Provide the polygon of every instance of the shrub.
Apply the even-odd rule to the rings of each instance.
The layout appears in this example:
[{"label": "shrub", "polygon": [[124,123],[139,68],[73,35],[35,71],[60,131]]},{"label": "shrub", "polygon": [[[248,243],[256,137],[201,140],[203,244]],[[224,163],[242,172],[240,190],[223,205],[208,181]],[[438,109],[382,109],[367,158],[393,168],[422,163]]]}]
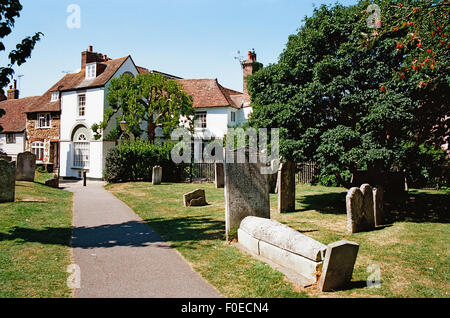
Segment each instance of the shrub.
[{"label": "shrub", "polygon": [[183,164],[178,165],[173,162],[170,155],[173,145],[169,144],[161,146],[152,144],[138,139],[138,140],[123,143],[111,149],[107,154],[104,174],[104,178],[107,182],[114,183],[134,181],[143,181],[150,182],[152,179],[152,173],[153,167],[158,165],[162,167],[163,171],[162,180],[165,182],[174,182],[183,180],[186,176],[185,172],[185,168]]}]

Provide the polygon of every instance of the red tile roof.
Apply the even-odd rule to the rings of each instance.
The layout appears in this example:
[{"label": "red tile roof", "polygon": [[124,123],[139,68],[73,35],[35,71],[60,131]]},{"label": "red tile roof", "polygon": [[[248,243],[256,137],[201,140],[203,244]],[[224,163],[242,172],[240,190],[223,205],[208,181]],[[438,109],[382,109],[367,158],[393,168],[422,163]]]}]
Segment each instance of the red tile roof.
[{"label": "red tile roof", "polygon": [[200,108],[223,107],[231,106],[229,107],[242,108],[242,102],[241,102],[243,94],[239,92],[226,88],[225,88],[218,83],[217,79],[181,79],[183,80],[178,80],[182,85],[185,91],[194,98],[193,108]]},{"label": "red tile roof", "polygon": [[67,91],[100,87],[104,86],[114,75],[123,64],[129,57],[129,56],[120,58],[114,59],[99,63],[105,65],[103,72],[93,79],[86,79],[85,74],[86,70],[84,69],[77,73],[68,74],[66,75],[49,89],[44,95],[42,95],[38,102],[29,109],[28,112],[58,111],[60,111],[60,100],[53,102],[51,100],[51,96],[52,92],[61,91]]},{"label": "red tile roof", "polygon": [[3,128],[2,132],[23,132],[26,128],[26,111],[36,103],[40,98],[38,95],[33,97],[29,97],[13,100],[7,100],[0,102],[0,109],[5,110],[6,114],[0,117],[0,124]]}]

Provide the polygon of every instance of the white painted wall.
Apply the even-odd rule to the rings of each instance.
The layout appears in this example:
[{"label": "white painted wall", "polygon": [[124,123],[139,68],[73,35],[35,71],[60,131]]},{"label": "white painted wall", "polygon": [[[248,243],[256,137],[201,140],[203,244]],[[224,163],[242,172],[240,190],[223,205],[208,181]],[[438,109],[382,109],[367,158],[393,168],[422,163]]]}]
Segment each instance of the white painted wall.
[{"label": "white painted wall", "polygon": [[[76,91],[63,92],[61,96],[61,126],[60,173],[61,177],[78,177],[79,170],[72,168],[73,158],[72,134],[75,128],[79,125],[84,125],[90,132],[90,155],[89,160],[90,166],[86,177],[91,178],[99,179],[103,178],[103,172],[105,161],[106,152],[111,148],[111,142],[104,142],[102,138],[99,140],[94,140],[91,127],[94,123],[98,123],[103,120],[104,110],[108,107],[106,99],[107,92],[110,82],[108,82],[105,87],[89,89],[85,90],[86,100],[86,114],[82,119],[78,115],[78,95],[81,93]],[[137,76],[138,72],[131,59],[132,58],[128,58],[119,69],[113,77],[118,77],[127,71]],[[115,127],[116,122],[112,119],[103,136]]]},{"label": "white painted wall", "polygon": [[7,155],[12,157],[13,160],[16,160],[18,154],[24,152],[25,150],[25,144],[26,142],[25,133],[15,133],[16,142],[13,144],[7,144],[6,141],[6,134],[4,133],[0,135],[0,149],[1,149],[8,154]]}]

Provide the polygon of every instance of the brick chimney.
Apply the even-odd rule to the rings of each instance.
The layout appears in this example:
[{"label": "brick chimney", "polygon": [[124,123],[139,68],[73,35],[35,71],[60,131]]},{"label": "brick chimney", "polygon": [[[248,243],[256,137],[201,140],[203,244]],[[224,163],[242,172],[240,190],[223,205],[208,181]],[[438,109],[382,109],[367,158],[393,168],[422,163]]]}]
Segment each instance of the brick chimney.
[{"label": "brick chimney", "polygon": [[81,70],[85,69],[86,65],[90,63],[99,63],[104,62],[110,60],[107,56],[100,53],[93,52],[93,46],[89,46],[87,51],[82,52],[81,55],[82,55],[81,62]]},{"label": "brick chimney", "polygon": [[247,76],[251,75],[253,74],[254,66],[257,60],[257,56],[254,50],[253,48],[253,50],[248,52],[248,60],[243,61],[242,63],[244,82],[243,80],[244,86],[243,84],[244,103],[244,107],[249,106],[250,104],[250,97],[247,88]]},{"label": "brick chimney", "polygon": [[17,88],[17,82],[18,81],[14,80],[14,84],[9,86],[9,90],[7,92],[7,98],[8,100],[12,100],[19,99],[19,90]]}]

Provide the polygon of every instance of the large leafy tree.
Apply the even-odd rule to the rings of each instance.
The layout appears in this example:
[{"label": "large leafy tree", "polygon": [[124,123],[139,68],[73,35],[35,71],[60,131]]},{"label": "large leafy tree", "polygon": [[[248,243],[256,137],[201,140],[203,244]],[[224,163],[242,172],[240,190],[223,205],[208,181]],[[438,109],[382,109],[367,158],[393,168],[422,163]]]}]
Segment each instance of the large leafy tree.
[{"label": "large leafy tree", "polygon": [[[381,14],[375,28],[367,22],[371,13],[369,1],[362,1],[353,6],[322,6],[315,10],[312,17],[305,18],[304,24],[295,35],[291,35],[278,63],[263,68],[249,79],[249,87],[254,111],[249,122],[256,127],[281,128],[281,152],[283,157],[297,161],[315,160],[320,163],[322,175],[334,175],[339,183],[349,187],[348,179],[344,176],[358,168],[373,170],[408,169],[414,156],[425,143],[434,150],[440,147],[448,133],[448,114],[449,87],[447,43],[438,42],[427,48],[425,39],[433,37],[431,32],[415,32],[409,29],[426,22],[411,8],[422,8],[415,11],[427,10],[431,29],[434,23],[446,29],[447,7],[442,1],[410,1],[401,5],[388,1],[377,1]],[[436,61],[433,66],[425,60],[425,56],[434,54]],[[427,62],[429,67],[423,64],[419,71],[416,65]],[[418,21],[408,25],[413,20],[411,13]],[[405,26],[401,21],[410,18]],[[423,58],[419,63],[418,55]],[[414,41],[420,37],[423,41]]]},{"label": "large leafy tree", "polygon": [[[15,49],[11,50],[8,54],[8,58],[9,62],[7,66],[0,67],[0,88],[2,89],[8,85],[14,73],[13,67],[22,65],[31,55],[31,53],[37,43],[43,35],[40,31],[31,36],[27,37],[17,44]],[[15,23],[16,18],[20,17],[20,12],[23,8],[19,0],[0,0],[0,52],[4,52],[6,48],[3,42],[3,39],[11,34]],[[5,114],[4,110],[0,109],[0,117]],[[2,129],[0,125],[0,132]]]},{"label": "large leafy tree", "polygon": [[[180,125],[180,118],[185,118],[188,123],[195,112],[192,105],[192,97],[188,95],[183,89],[180,83],[175,80],[167,78],[162,75],[156,73],[148,74],[140,74],[135,77],[126,73],[120,77],[112,79],[108,89],[107,98],[109,106],[106,110],[104,119],[101,123],[93,125],[92,129],[96,132],[98,136],[103,132],[117,113],[122,115],[114,118],[119,121],[124,119],[128,124],[128,131],[138,136],[145,132],[147,133],[148,141],[152,143],[155,139],[155,130],[158,126],[162,128],[167,136],[172,130]],[[146,129],[142,129],[143,124],[146,124]]]}]

